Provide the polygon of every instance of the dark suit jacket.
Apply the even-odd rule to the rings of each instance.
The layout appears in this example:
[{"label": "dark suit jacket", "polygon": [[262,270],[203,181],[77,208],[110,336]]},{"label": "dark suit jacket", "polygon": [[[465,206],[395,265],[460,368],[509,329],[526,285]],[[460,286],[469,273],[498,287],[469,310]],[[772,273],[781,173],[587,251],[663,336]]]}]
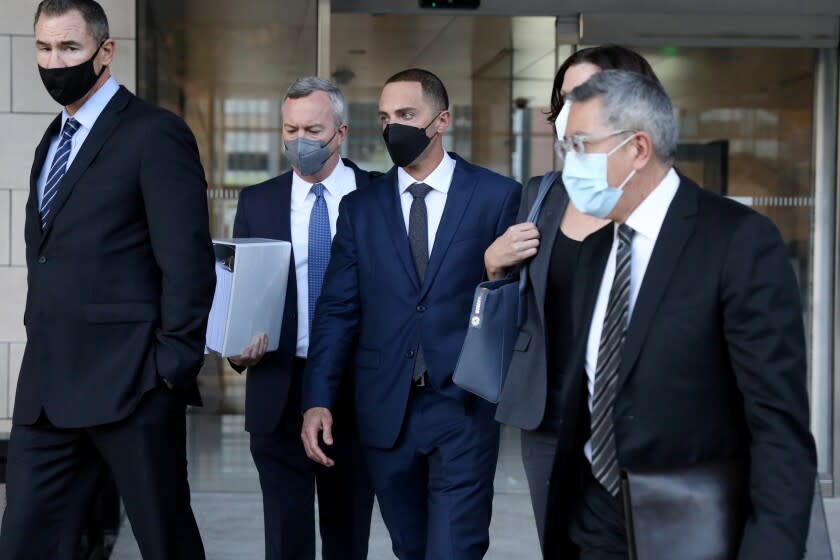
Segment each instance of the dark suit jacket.
[{"label": "dark suit jacket", "polygon": [[[739,559],[802,558],[817,469],[815,447],[809,429],[809,411],[806,387],[806,349],[799,291],[779,232],[769,219],[742,205],[701,189],[683,176],[679,188],[668,211],[641,286],[623,346],[613,418],[619,464],[626,469],[665,468],[740,458],[749,463],[749,484],[744,493],[752,509],[744,530]],[[576,284],[585,288],[575,312],[577,348],[566,374],[564,436],[560,439],[554,480],[560,482],[554,505],[568,505],[575,468],[582,453],[581,407],[585,407],[584,354],[596,298],[610,246],[613,228],[606,228],[585,240]]]},{"label": "dark suit jacket", "polygon": [[52,138],[60,132],[60,116],[51,123],[35,153],[25,225],[28,291],[24,320],[28,339],[18,383],[14,422],[21,425],[35,422],[43,407],[54,424],[61,427],[84,427],[118,421],[131,413],[142,395],[165,378],[189,395],[191,403],[200,403],[194,381],[203,360],[206,323],[215,284],[214,262],[209,230],[206,184],[194,137],[182,119],[140,100],[121,87],[101,114],[60,184],[45,231],[41,232],[36,184]]},{"label": "dark suit jacket", "polygon": [[[542,422],[545,412],[548,382],[547,375],[547,356],[545,314],[545,303],[552,249],[568,203],[568,197],[559,174],[544,201],[537,223],[540,234],[540,249],[535,257],[528,263],[528,283],[525,297],[526,307],[525,321],[518,335],[495,418],[500,422],[529,430],[536,429]],[[524,190],[516,224],[526,220],[538,193],[541,177],[536,177],[529,182]]]},{"label": "dark suit jacket", "polygon": [[[246,430],[253,433],[273,433],[278,427],[283,415],[293,377],[292,362],[296,354],[297,338],[297,287],[294,254],[292,254],[282,328],[277,350],[266,354],[258,364],[248,369],[246,385]],[[257,237],[280,240],[291,241],[290,213],[292,186],[292,170],[272,179],[245,189],[240,194],[234,225],[233,236],[239,238]],[[346,158],[343,162],[355,172],[357,189],[364,189],[380,173],[363,171]],[[348,394],[342,398],[342,416],[346,417],[344,424],[352,423],[350,392],[343,388]],[[241,372],[245,369],[232,366]],[[344,427],[339,421],[337,428]]]},{"label": "dark suit jacket", "polygon": [[333,409],[345,367],[355,347],[354,388],[360,440],[367,445],[384,448],[393,446],[402,425],[411,386],[415,351],[421,343],[433,388],[447,396],[467,400],[469,395],[450,381],[466,332],[474,290],[483,277],[483,252],[513,222],[521,194],[520,184],[454,156],[457,162],[441,222],[436,235],[423,285],[418,282],[399,198],[396,167],[366,189],[349,194],[342,202],[331,258],[313,326],[313,340],[304,380],[303,409],[319,406]]}]

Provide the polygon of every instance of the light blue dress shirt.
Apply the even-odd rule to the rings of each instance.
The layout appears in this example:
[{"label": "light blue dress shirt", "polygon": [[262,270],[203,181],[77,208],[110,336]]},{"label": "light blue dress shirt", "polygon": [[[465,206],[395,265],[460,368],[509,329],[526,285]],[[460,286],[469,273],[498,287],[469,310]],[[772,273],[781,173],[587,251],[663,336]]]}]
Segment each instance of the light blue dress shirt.
[{"label": "light blue dress shirt", "polygon": [[[68,171],[70,170],[72,163],[96,121],[104,109],[119,89],[119,85],[114,78],[110,77],[100,89],[96,91],[72,117],[79,121],[80,127],[71,140],[71,150],[67,164]],[[66,109],[61,112],[61,127],[58,134],[53,137],[41,173],[37,182],[38,206],[40,208],[48,175],[56,152],[64,125],[71,116],[67,114]]]}]

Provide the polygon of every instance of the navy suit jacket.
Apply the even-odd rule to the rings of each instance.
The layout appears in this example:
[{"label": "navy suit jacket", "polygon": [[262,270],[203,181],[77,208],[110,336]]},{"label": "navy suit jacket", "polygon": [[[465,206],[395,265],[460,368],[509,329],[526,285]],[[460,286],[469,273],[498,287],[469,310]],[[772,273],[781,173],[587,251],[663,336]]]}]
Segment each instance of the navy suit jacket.
[{"label": "navy suit jacket", "polygon": [[398,193],[397,171],[395,167],[367,189],[351,193],[342,200],[330,262],[314,320],[312,342],[304,378],[303,409],[322,406],[333,410],[348,361],[354,356],[353,381],[359,438],[367,446],[392,448],[403,422],[412,382],[412,372],[418,344],[422,345],[430,380],[435,390],[452,398],[468,400],[469,394],[452,384],[451,378],[465,337],[474,290],[484,275],[483,255],[486,248],[514,222],[520,198],[520,184],[455,156],[456,165],[441,222],[434,241],[424,282],[421,286],[415,270]]},{"label": "navy suit jacket", "polygon": [[[293,378],[292,362],[296,355],[297,337],[297,287],[294,256],[293,252],[290,267],[282,330],[277,350],[266,354],[258,364],[249,368],[246,383],[246,430],[252,433],[272,433],[277,429],[283,416]],[[292,170],[279,176],[244,189],[240,194],[234,225],[233,236],[239,238],[255,237],[291,241],[290,217],[292,184]],[[343,162],[355,172],[357,189],[365,189],[372,179],[382,174],[363,171],[346,158]],[[349,408],[352,399],[348,393],[345,408]],[[234,366],[239,371],[245,370]]]}]

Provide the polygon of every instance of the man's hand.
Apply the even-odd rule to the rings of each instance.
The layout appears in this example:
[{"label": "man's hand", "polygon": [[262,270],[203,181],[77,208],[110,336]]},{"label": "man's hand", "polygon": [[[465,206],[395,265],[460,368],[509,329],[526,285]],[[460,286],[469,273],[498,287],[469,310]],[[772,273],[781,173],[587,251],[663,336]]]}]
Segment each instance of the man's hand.
[{"label": "man's hand", "polygon": [[260,333],[255,336],[251,344],[244,349],[240,355],[227,358],[235,365],[245,367],[250,367],[259,363],[266,353],[268,345],[268,338],[266,333]]},{"label": "man's hand", "polygon": [[485,252],[484,259],[489,280],[497,280],[503,277],[507,269],[523,261],[536,255],[540,244],[540,234],[537,225],[528,222],[510,226],[504,234],[495,240]]},{"label": "man's hand", "polygon": [[328,467],[334,466],[334,461],[325,455],[319,445],[318,440],[319,432],[323,432],[323,440],[326,445],[333,445],[332,433],[333,419],[331,413],[327,408],[321,407],[314,407],[307,410],[304,415],[301,436],[308,458],[315,462]]}]

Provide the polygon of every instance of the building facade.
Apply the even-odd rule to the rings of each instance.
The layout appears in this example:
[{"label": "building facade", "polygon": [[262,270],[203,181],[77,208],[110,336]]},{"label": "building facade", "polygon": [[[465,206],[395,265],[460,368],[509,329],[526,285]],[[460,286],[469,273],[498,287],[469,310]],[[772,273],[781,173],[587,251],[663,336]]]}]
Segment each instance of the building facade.
[{"label": "building facade", "polygon": [[[208,179],[213,235],[229,237],[239,189],[289,169],[280,149],[280,103],[286,88],[299,75],[317,74],[337,80],[347,94],[351,130],[344,155],[373,170],[390,166],[377,119],[376,102],[381,83],[392,73],[409,66],[422,66],[440,74],[450,91],[454,125],[445,140],[449,148],[475,162],[521,180],[554,167],[554,132],[544,117],[556,68],[576,47],[610,42],[635,47],[648,58],[673,98],[681,129],[678,168],[708,188],[750,205],[772,218],[782,231],[802,292],[810,355],[809,378],[814,432],[825,493],[832,494],[840,473],[839,383],[834,383],[840,357],[836,353],[839,275],[838,263],[838,97],[840,6],[835,0],[738,0],[701,6],[692,0],[650,0],[635,3],[632,12],[622,0],[517,0],[483,0],[477,10],[422,9],[414,0],[102,0],[118,47],[113,72],[122,85],[184,117],[196,135]],[[33,20],[37,0],[0,0],[0,229],[0,432],[9,430],[17,375],[25,342],[22,319],[26,288],[23,224],[32,155],[43,132],[58,109],[40,84],[34,58]],[[239,383],[217,367],[219,383]]]}]

